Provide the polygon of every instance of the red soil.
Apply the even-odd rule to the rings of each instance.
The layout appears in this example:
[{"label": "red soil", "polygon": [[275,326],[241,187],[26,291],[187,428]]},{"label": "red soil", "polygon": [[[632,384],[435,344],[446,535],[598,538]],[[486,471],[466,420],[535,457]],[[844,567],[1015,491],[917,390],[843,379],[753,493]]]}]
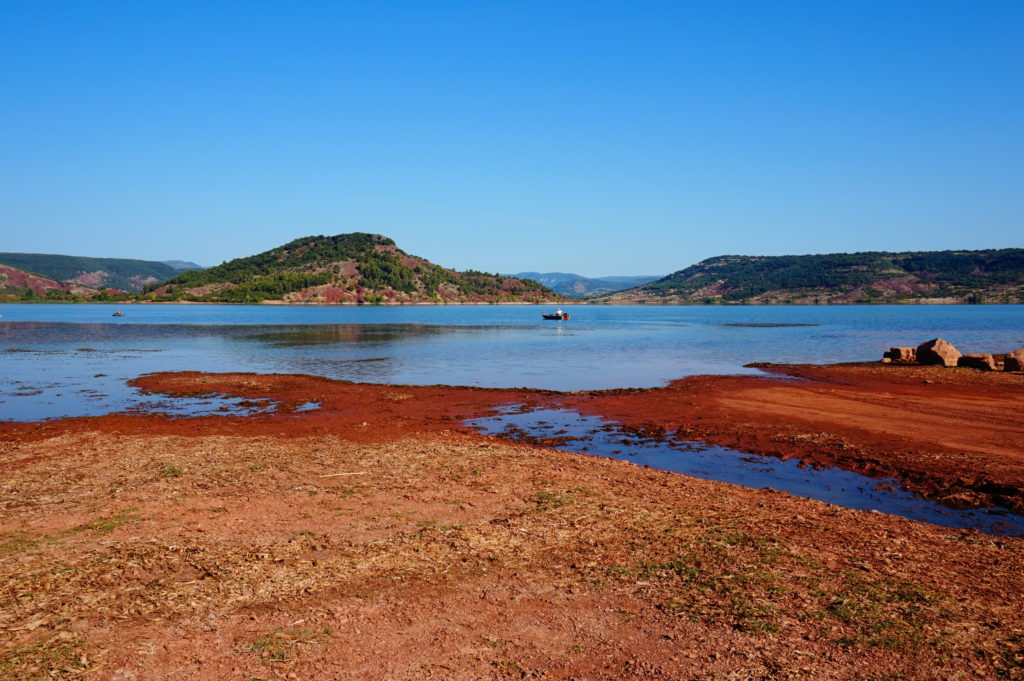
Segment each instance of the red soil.
[{"label": "red soil", "polygon": [[[305,376],[170,374],[142,377],[139,386],[182,394],[216,392],[284,403],[279,413],[254,418],[115,416],[2,426],[0,439],[0,680],[19,679],[525,679],[1012,679],[1024,676],[1024,538],[998,538],[637,467],[627,463],[508,443],[465,432],[460,421],[506,403],[563,404],[644,426],[688,429],[690,435],[788,455],[895,466],[908,475],[934,464],[936,479],[954,486],[977,465],[1002,484],[1019,479],[1021,377],[901,367],[786,367],[797,379],[694,377],[660,390],[565,394],[512,390],[362,385]],[[321,409],[292,415],[289,407],[320,400]],[[966,464],[953,456],[972,445]]]},{"label": "red soil", "polygon": [[[570,393],[435,386],[394,386],[350,383],[310,376],[182,373],[148,375],[133,382],[149,391],[186,395],[217,393],[251,399],[274,399],[283,405],[278,414],[257,418],[202,417],[183,420],[124,415],[0,427],[0,434],[19,439],[49,437],[55,433],[86,429],[117,433],[294,435],[335,434],[360,442],[390,441],[408,434],[452,429],[466,431],[461,421],[480,416],[503,404],[558,405],[601,416],[653,433],[677,431],[686,437],[760,454],[801,459],[816,465],[834,465],[873,476],[896,477],[913,490],[948,503],[967,505],[999,505],[1022,512],[1024,505],[1024,375],[989,373],[966,369],[864,364],[824,366],[764,366],[780,378],[745,376],[695,376],[679,380],[664,388]],[[309,401],[321,402],[320,408],[294,418],[290,409]]]}]

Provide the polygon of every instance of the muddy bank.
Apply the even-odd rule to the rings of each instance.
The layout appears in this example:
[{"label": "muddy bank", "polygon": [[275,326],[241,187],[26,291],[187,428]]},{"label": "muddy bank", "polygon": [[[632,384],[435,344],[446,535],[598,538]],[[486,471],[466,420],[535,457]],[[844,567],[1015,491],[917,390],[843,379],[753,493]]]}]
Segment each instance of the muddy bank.
[{"label": "muddy bank", "polygon": [[926,497],[955,505],[1001,506],[1020,513],[1024,507],[1024,375],[932,367],[892,366],[874,364],[824,365],[759,365],[777,378],[726,376],[692,376],[661,389],[597,392],[568,397],[559,403],[585,413],[611,418],[640,429],[677,431],[686,437],[755,453],[802,460],[812,465],[835,466],[872,476],[893,477]]},{"label": "muddy bank", "polygon": [[[564,393],[529,390],[358,384],[310,376],[178,373],[148,375],[133,382],[141,388],[166,394],[195,396],[213,393],[253,400],[272,400],[278,409],[266,416],[243,418],[216,416],[183,420],[136,415],[120,415],[29,424],[0,424],[0,439],[23,440],[86,429],[114,433],[238,435],[337,435],[360,442],[389,441],[413,432],[464,431],[463,421],[483,415],[502,405],[560,406],[612,419],[648,434],[676,435],[754,453],[802,460],[812,465],[835,466],[870,476],[896,478],[912,491],[953,506],[997,506],[1024,513],[1024,375],[930,367],[861,364],[824,366],[762,365],[774,378],[747,376],[695,376],[676,381],[665,388]],[[320,406],[298,415],[291,410],[313,401]]]}]

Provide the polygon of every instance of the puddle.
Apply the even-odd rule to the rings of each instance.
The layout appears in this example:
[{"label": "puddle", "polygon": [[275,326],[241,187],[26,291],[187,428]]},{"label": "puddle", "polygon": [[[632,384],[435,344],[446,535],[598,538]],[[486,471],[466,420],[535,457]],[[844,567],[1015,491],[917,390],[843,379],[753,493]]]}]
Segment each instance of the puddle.
[{"label": "puddle", "polygon": [[954,509],[923,498],[903,489],[898,480],[873,478],[836,468],[819,468],[803,465],[797,460],[784,461],[773,457],[753,455],[699,442],[674,440],[663,432],[649,433],[626,428],[616,423],[564,409],[523,410],[519,407],[507,407],[494,416],[467,421],[467,425],[482,433],[569,451],[609,457],[702,479],[721,481],[758,489],[767,487],[853,509],[876,511],[948,527],[973,529],[1001,536],[1024,536],[1024,517],[1001,509]]},{"label": "puddle", "polygon": [[311,401],[294,408],[292,411],[293,414],[301,413],[315,410],[320,408],[321,403],[316,401]]},{"label": "puddle", "polygon": [[229,396],[218,393],[213,393],[191,397],[167,397],[134,389],[139,393],[140,401],[129,408],[118,413],[150,415],[155,414],[163,414],[177,418],[183,418],[205,416],[254,416],[275,413],[279,408],[279,402],[267,399],[255,400]]}]

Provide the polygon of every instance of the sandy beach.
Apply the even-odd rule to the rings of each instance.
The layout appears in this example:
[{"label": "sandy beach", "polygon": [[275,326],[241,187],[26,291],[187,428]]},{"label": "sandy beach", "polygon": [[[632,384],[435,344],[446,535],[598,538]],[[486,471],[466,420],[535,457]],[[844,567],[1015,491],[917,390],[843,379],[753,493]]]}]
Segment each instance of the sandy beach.
[{"label": "sandy beach", "polygon": [[[769,490],[755,490],[474,434],[461,423],[504,404],[562,405],[650,430],[662,428],[739,449],[893,477],[931,498],[1021,510],[1024,383],[1019,374],[871,365],[765,367],[777,377],[690,377],[659,389],[576,393],[355,384],[308,376],[175,373],[142,377],[138,386],[173,395],[216,393],[278,403],[277,413],[254,417],[165,418],[157,415],[124,415],[5,425],[0,428],[0,632],[0,679],[623,679],[1013,679],[1024,675],[1024,540],[944,528],[877,513],[854,511]],[[321,408],[294,415],[293,406],[318,401]]]}]

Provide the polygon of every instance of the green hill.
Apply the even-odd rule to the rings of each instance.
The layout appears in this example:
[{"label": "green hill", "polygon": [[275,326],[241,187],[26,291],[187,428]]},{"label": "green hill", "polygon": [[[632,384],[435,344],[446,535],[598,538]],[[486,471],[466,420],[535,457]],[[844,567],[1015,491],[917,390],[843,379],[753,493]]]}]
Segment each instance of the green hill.
[{"label": "green hill", "polygon": [[639,302],[664,303],[731,303],[772,304],[776,303],[839,304],[874,302],[937,302],[1024,303],[1024,249],[1012,248],[995,250],[911,252],[869,252],[846,254],[779,256],[748,256],[730,255],[711,258],[640,287],[603,297],[602,302],[620,303]]},{"label": "green hill", "polygon": [[10,253],[0,253],[0,263],[58,281],[77,284],[94,289],[109,288],[135,292],[140,291],[146,286],[174,276],[179,270],[160,262],[129,259],[105,258],[44,254]]},{"label": "green hill", "polygon": [[146,292],[153,300],[185,300],[205,302],[260,302],[269,301],[321,303],[518,302],[561,299],[536,282],[473,271],[455,272],[401,251],[390,238],[361,232],[332,236],[312,236],[300,238],[266,252],[233,260],[205,270],[182,272],[160,284],[147,287]]}]

